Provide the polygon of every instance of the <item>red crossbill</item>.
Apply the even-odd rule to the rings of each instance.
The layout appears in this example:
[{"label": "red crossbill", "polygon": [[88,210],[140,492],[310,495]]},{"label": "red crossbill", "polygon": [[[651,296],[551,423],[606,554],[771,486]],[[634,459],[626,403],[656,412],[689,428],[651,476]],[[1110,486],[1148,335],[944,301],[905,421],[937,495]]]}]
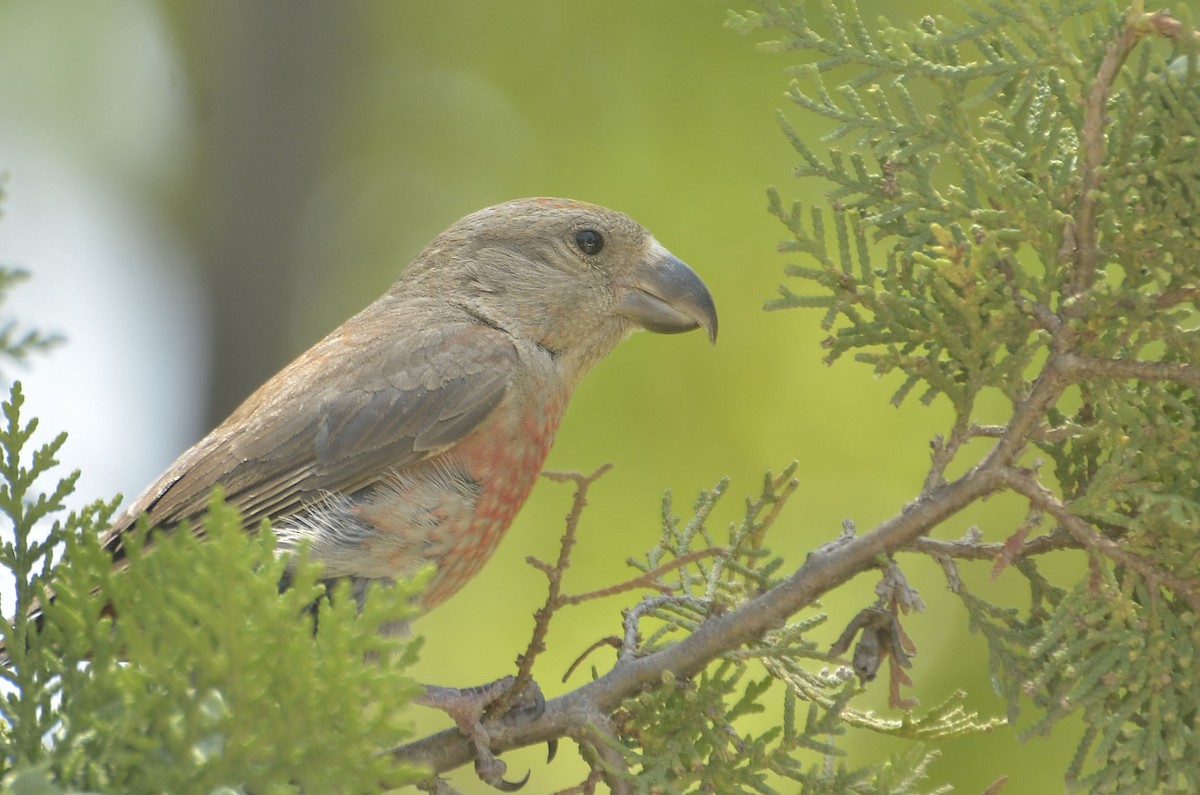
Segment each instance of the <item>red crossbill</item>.
[{"label": "red crossbill", "polygon": [[[259,388],[224,422],[182,456],[126,510],[101,539],[118,564],[124,556],[123,537],[143,513],[158,532],[201,519],[215,486],[242,512],[247,530],[269,518],[282,555],[306,544],[328,580],[351,578],[356,598],[365,598],[368,584],[407,576],[430,563],[436,571],[420,602],[426,610],[452,595],[482,568],[528,495],[546,458],[571,393],[585,373],[635,328],[670,334],[702,327],[715,342],[718,320],[711,295],[697,275],[628,216],[598,206],[562,199],[536,198],[508,202],[468,215],[437,237],[408,266],[384,295],[340,326]],[[445,709],[476,744],[480,776],[507,791],[521,785],[503,781],[504,765],[492,757],[477,721],[484,705],[497,695],[506,680],[479,689],[429,688],[422,702]]]},{"label": "red crossbill", "polygon": [[430,563],[437,570],[421,601],[429,609],[461,588],[486,562],[532,487],[549,450],[570,395],[584,374],[635,328],[670,334],[702,327],[714,341],[718,322],[712,297],[699,277],[628,216],[598,206],[564,199],[535,198],[508,202],[468,215],[441,234],[411,262],[388,291],[270,379],[203,440],[186,452],[126,510],[103,539],[107,550],[120,559],[123,535],[144,512],[152,527],[165,528],[201,517],[214,486],[222,486],[227,501],[241,509],[248,529],[269,518],[283,553],[307,542],[328,579],[353,578],[360,598],[368,582],[403,577]]}]

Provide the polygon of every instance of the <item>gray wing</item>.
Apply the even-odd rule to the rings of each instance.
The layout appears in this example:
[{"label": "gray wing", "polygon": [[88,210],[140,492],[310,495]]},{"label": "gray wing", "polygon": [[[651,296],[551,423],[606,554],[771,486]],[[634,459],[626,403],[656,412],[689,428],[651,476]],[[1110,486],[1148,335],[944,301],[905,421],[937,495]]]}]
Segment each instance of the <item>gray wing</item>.
[{"label": "gray wing", "polygon": [[307,501],[326,491],[352,493],[375,483],[384,473],[415,464],[441,451],[477,428],[498,406],[519,363],[516,350],[507,334],[476,323],[460,322],[417,329],[392,339],[348,323],[272,378],[222,424],[183,456],[128,509],[102,540],[106,548],[115,553],[120,549],[120,536],[145,512],[153,526],[168,528],[202,516],[214,486],[221,485],[227,501],[242,510],[248,529],[266,518],[277,519],[298,511]]}]

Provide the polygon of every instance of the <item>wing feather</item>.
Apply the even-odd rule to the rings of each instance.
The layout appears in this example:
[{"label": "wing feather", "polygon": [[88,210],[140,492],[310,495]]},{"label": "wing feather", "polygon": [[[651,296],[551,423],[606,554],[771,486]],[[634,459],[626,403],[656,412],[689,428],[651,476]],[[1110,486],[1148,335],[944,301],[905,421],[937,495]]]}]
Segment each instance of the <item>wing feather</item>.
[{"label": "wing feather", "polygon": [[226,500],[242,509],[248,529],[265,518],[278,519],[301,510],[306,502],[326,492],[353,493],[373,485],[385,472],[396,471],[437,454],[478,428],[503,400],[520,358],[507,334],[468,320],[427,325],[406,335],[369,334],[354,324],[355,318],[287,367],[247,400],[230,418],[184,455],[128,509],[103,539],[107,549],[117,554],[121,536],[145,511],[153,525],[165,529],[202,517],[213,487],[222,486]]}]

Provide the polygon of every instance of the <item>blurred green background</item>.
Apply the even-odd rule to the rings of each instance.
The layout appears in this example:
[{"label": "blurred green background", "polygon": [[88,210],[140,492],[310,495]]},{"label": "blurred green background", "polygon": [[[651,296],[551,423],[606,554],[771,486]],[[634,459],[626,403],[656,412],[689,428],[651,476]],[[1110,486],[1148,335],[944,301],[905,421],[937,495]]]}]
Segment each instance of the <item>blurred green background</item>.
[{"label": "blurred green background", "polygon": [[[522,195],[566,196],[601,203],[632,214],[708,281],[722,318],[719,344],[710,348],[702,335],[633,337],[587,378],[575,397],[547,467],[588,471],[610,461],[616,467],[595,486],[566,588],[578,593],[627,577],[624,559],[648,549],[658,536],[661,495],[669,488],[685,517],[697,493],[729,475],[733,482],[713,528],[720,535],[767,471],[799,459],[800,491],[774,531],[774,548],[796,566],[849,516],[864,530],[900,510],[920,490],[931,436],[947,429],[947,406],[888,405],[896,384],[850,362],[824,367],[817,312],[764,313],[786,260],[774,251],[785,230],[766,214],[765,186],[778,185],[786,197],[820,202],[825,186],[791,179],[797,158],[778,129],[773,110],[786,106],[788,54],[765,54],[724,27],[728,0],[578,0],[320,3],[310,2],[0,2],[0,169],[7,173],[5,219],[0,220],[0,260],[28,268],[39,278],[14,304],[24,320],[64,330],[71,344],[19,376],[44,385],[30,402],[48,427],[72,432],[67,463],[85,468],[84,498],[135,492],[270,374],[383,291],[408,259],[441,229],[474,209]],[[503,676],[526,641],[546,585],[524,556],[554,557],[571,487],[540,483],[490,566],[460,594],[417,624],[427,639],[417,677],[461,687]],[[932,562],[906,556],[901,563],[929,606],[905,625],[920,650],[911,673],[925,707],[964,687],[972,707],[989,716],[1005,711],[989,685],[983,640],[967,634],[965,615]],[[1018,744],[1007,727],[990,736],[942,742],[931,780],[971,793],[1008,774],[1008,793],[1057,792],[1075,738],[1061,728],[1049,742]],[[537,672],[551,697],[584,681],[557,682],[572,660],[598,637],[619,631],[619,599],[561,612]],[[550,767],[539,748],[505,756],[516,775],[532,767],[531,793],[577,784],[584,770],[569,744]],[[873,577],[861,577],[826,600],[821,642],[830,643],[853,614],[873,600]],[[1022,506],[999,499],[940,530],[955,538],[976,522],[993,541],[1010,532]],[[963,566],[969,585],[992,599],[1025,604],[1017,581],[987,582],[988,565]],[[930,11],[927,3],[862,1],[863,17],[900,23]],[[904,744],[858,733],[846,742],[858,762],[878,760]],[[816,149],[825,126],[789,110],[791,120]],[[873,684],[863,702],[889,718],[885,681]],[[417,732],[445,727],[443,715],[414,710]],[[489,791],[462,770],[452,780],[467,793]]]}]

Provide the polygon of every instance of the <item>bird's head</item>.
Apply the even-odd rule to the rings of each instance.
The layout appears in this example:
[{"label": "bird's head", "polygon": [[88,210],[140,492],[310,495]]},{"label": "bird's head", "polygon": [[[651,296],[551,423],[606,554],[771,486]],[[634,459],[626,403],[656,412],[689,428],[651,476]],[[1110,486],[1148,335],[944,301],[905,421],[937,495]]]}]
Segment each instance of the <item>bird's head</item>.
[{"label": "bird's head", "polygon": [[646,229],[622,213],[591,204],[564,199],[538,198],[506,202],[468,215],[434,240],[409,268],[399,284],[418,281],[443,290],[443,296],[486,323],[533,342],[550,352],[578,377],[613,348],[629,332],[639,328],[658,333],[679,333],[702,327],[714,343],[717,335],[717,314],[710,292],[694,271],[668,251]]}]

